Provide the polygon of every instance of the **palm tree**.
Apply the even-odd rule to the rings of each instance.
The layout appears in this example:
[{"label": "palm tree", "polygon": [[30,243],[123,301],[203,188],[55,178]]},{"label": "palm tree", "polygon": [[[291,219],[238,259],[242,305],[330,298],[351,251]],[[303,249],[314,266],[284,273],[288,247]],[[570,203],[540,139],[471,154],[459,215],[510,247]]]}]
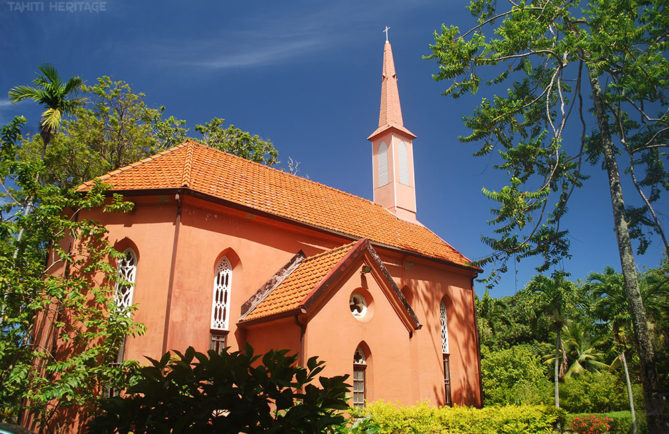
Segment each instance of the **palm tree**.
[{"label": "palm tree", "polygon": [[13,103],[19,102],[26,99],[30,99],[47,108],[41,115],[40,132],[43,142],[43,157],[47,146],[60,127],[61,121],[64,115],[71,113],[74,108],[82,104],[86,99],[70,96],[79,89],[83,83],[82,79],[77,76],[72,77],[64,84],[55,67],[49,64],[45,64],[38,67],[40,72],[32,82],[36,87],[22,85],[16,86],[8,92],[8,96]]},{"label": "palm tree", "polygon": [[[72,77],[64,84],[54,66],[49,64],[45,64],[38,67],[40,72],[33,81],[35,87],[23,85],[16,86],[9,91],[8,95],[13,104],[26,99],[30,99],[46,107],[46,110],[42,113],[40,125],[40,133],[43,142],[42,159],[44,158],[48,144],[55,135],[60,127],[63,116],[72,112],[74,108],[84,103],[85,98],[71,97],[83,84],[82,78],[76,76]],[[23,215],[29,214],[33,206],[33,198],[30,196]],[[21,227],[17,236],[17,244],[21,241],[24,231]],[[16,259],[18,252],[18,247],[12,256]],[[36,182],[39,182],[39,173],[36,177]]]},{"label": "palm tree", "polygon": [[560,353],[562,346],[561,333],[564,326],[567,322],[566,310],[568,305],[572,303],[574,292],[574,284],[566,279],[567,273],[560,271],[555,271],[550,278],[545,276],[539,275],[535,276],[528,284],[528,289],[539,296],[543,312],[547,314],[556,333],[555,353],[554,362],[554,384],[555,404],[556,408],[560,408],[559,399]]},{"label": "palm tree", "polygon": [[585,371],[593,372],[609,366],[599,360],[604,357],[604,354],[596,348],[599,343],[593,336],[587,324],[575,322],[571,322],[565,326],[564,331],[565,336],[564,341],[567,351],[572,361],[567,370],[564,377],[569,378]]},{"label": "palm tree", "polygon": [[604,273],[591,273],[588,278],[584,289],[596,298],[595,313],[600,319],[608,324],[613,338],[615,350],[618,354],[617,358],[623,367],[633,426],[633,434],[638,431],[631,382],[625,353],[626,347],[626,337],[631,329],[631,318],[628,307],[623,276],[610,267],[606,267]]}]

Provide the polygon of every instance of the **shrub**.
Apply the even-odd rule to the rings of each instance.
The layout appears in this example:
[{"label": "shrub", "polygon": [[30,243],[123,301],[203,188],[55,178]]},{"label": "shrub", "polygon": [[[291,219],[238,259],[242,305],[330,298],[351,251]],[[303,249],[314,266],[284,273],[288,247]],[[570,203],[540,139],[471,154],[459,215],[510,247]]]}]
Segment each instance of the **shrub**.
[{"label": "shrub", "polygon": [[584,434],[593,433],[601,433],[610,432],[612,419],[608,417],[589,414],[590,415],[577,416],[572,419],[569,426],[571,431]]},{"label": "shrub", "polygon": [[261,356],[254,355],[251,347],[247,345],[245,351],[228,353],[227,348],[220,354],[210,350],[206,356],[189,347],[184,354],[177,352],[173,359],[169,351],[158,361],[150,359],[152,365],[141,368],[135,384],[129,387],[124,397],[115,397],[102,400],[102,412],[92,420],[88,427],[90,432],[103,433],[190,432],[194,433],[233,432],[281,432],[302,433],[329,432],[346,420],[337,410],[347,409],[346,394],[349,388],[344,382],[348,376],[319,377],[321,387],[311,384],[325,366],[314,357],[308,360],[306,369],[296,365],[296,355],[287,355],[287,350],[271,351],[262,357],[262,364],[255,363]]},{"label": "shrub", "polygon": [[[582,419],[591,416],[595,416],[600,419],[607,418],[607,422],[610,426],[610,432],[619,433],[627,433],[632,432],[632,423],[631,412],[627,411],[617,411],[619,412],[600,413],[592,414],[588,413],[578,414],[571,414],[567,415],[567,419],[566,426],[571,427],[576,418]],[[636,412],[637,424],[639,433],[647,433],[647,428],[646,421],[643,412]],[[573,430],[579,432],[581,431]]]},{"label": "shrub", "polygon": [[552,433],[555,425],[559,421],[564,424],[564,412],[549,406],[518,406],[488,407],[481,409],[466,407],[444,407],[438,408],[431,406],[426,402],[410,407],[403,407],[381,401],[376,401],[361,409],[351,409],[351,416],[359,418],[367,418],[359,426],[363,428],[372,427],[377,430],[352,429],[353,433],[376,432],[381,434],[398,433],[440,433],[444,432],[455,433]]},{"label": "shrub", "polygon": [[514,404],[518,405],[549,404],[552,398],[551,383],[546,377],[545,370],[538,355],[527,345],[519,345],[508,349],[490,352],[484,355],[481,362],[484,398],[485,405],[501,405]]},{"label": "shrub", "polygon": [[[602,413],[629,409],[629,402],[624,382],[620,381],[618,377],[609,371],[603,371],[594,373],[586,372],[568,379],[560,387],[560,405],[570,413]],[[643,405],[642,397],[638,385],[633,385],[634,397],[636,406]]]}]

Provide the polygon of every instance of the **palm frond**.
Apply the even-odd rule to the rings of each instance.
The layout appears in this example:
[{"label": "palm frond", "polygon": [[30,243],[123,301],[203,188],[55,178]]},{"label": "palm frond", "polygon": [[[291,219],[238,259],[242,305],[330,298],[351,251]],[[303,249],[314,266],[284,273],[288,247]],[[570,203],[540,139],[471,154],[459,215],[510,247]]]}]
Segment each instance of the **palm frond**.
[{"label": "palm frond", "polygon": [[32,82],[37,85],[44,85],[48,83],[54,84],[57,87],[62,87],[62,81],[54,65],[48,63],[39,66],[38,68],[42,74],[37,76],[37,78]]},{"label": "palm frond", "polygon": [[19,102],[26,99],[31,99],[38,102],[42,96],[42,90],[32,87],[23,85],[13,87],[8,93],[8,97],[12,100],[13,103]]}]

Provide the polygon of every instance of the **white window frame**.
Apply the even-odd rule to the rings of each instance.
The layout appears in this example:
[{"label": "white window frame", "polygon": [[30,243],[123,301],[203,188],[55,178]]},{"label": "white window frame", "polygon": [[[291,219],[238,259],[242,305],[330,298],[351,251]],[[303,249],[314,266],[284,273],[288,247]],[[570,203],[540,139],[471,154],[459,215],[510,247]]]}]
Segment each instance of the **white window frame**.
[{"label": "white window frame", "polygon": [[215,275],[213,281],[212,303],[211,314],[211,331],[229,331],[230,301],[232,282],[232,267],[227,257],[222,257],[217,263],[215,269]]}]

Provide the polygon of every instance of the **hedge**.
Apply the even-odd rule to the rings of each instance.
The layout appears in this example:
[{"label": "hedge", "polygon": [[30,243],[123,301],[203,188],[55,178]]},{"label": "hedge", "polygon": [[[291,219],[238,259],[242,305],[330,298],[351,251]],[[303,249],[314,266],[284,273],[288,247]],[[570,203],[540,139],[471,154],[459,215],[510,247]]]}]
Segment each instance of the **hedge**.
[{"label": "hedge", "polygon": [[373,432],[382,434],[399,433],[491,433],[552,433],[558,420],[564,427],[565,411],[549,406],[538,405],[508,406],[493,406],[480,409],[468,407],[446,407],[436,408],[426,402],[410,407],[404,407],[382,401],[377,401],[367,405],[364,409],[353,409],[350,414],[358,420],[351,430],[354,433],[369,433]]}]

